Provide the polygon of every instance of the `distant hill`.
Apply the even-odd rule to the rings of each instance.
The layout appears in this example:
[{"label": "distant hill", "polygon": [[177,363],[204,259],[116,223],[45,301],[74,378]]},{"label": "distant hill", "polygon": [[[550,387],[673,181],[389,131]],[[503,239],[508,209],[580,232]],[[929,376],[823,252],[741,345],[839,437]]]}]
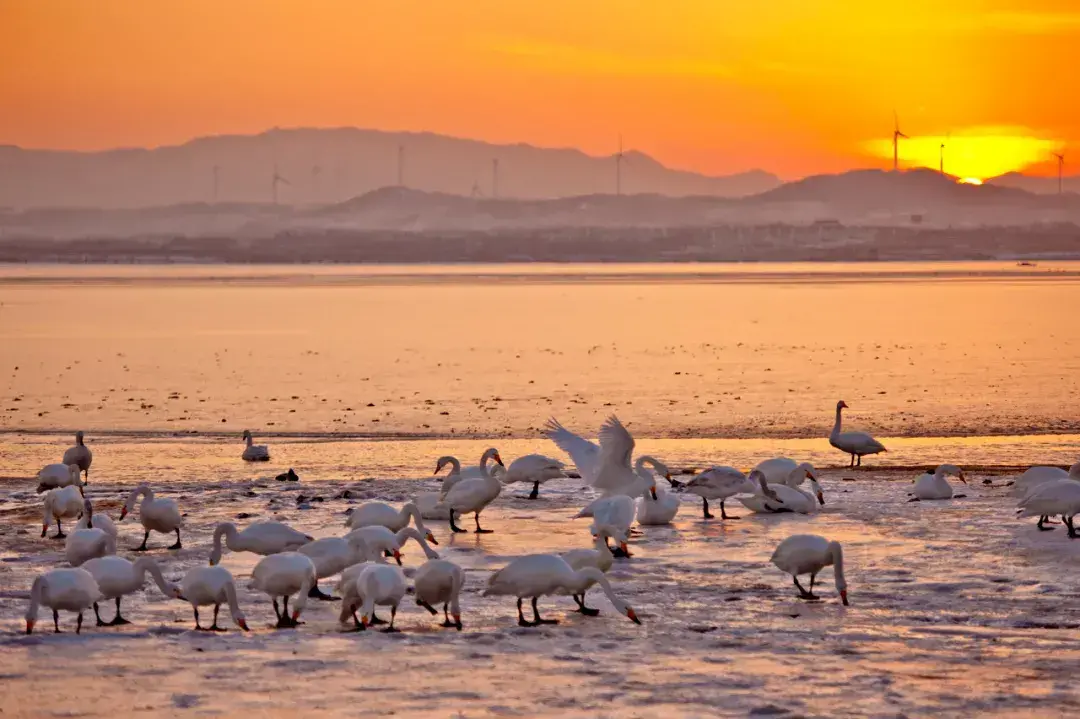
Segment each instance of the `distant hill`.
[{"label": "distant hill", "polygon": [[[493,194],[493,160],[498,160],[498,196],[531,200],[615,192],[616,157],[593,157],[574,149],[546,149],[523,144],[500,145],[427,133],[400,133],[350,128],[335,129],[275,129],[256,135],[213,136],[195,139],[181,145],[149,149],[124,149],[85,153],[0,147],[0,206],[21,209],[37,207],[79,207],[130,208],[214,201],[214,170],[217,166],[217,201],[230,203],[271,202],[274,168],[285,180],[278,184],[279,202],[289,205],[333,204],[398,182],[399,147],[405,185],[412,189],[464,196]],[[643,153],[627,151],[622,164],[622,190],[627,194],[740,197],[763,192],[779,185],[778,177],[763,171],[716,177],[670,169]]]},{"label": "distant hill", "polygon": [[[1058,182],[1057,177],[1050,177],[1032,176],[1016,172],[1011,172],[989,180],[986,184],[1019,189],[1036,194],[1058,194]],[[1080,176],[1063,176],[1062,189],[1068,193],[1080,193]]]}]

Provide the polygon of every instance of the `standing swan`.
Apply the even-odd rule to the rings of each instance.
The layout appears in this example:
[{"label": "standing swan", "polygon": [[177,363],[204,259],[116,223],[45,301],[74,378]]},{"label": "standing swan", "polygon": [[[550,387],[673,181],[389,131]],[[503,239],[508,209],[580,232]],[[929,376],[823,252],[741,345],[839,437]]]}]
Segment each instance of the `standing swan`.
[{"label": "standing swan", "polygon": [[709,510],[709,499],[720,500],[721,516],[722,520],[739,519],[739,517],[726,515],[725,500],[739,494],[754,493],[755,485],[739,470],[729,466],[715,466],[692,478],[689,482],[685,483],[668,478],[669,483],[678,491],[697,495],[703,499],[703,519],[716,518]]},{"label": "standing swan", "polygon": [[1051,515],[1061,515],[1068,532],[1068,538],[1079,538],[1073,523],[1073,517],[1080,512],[1080,482],[1069,479],[1048,482],[1034,489],[1022,499],[1018,505],[1018,517],[1039,516],[1039,529],[1051,529],[1040,526],[1044,520]]},{"label": "standing swan", "polygon": [[[414,576],[414,590],[417,604],[426,609],[433,615],[438,615],[434,605],[442,604],[444,620],[441,626],[445,628],[455,628],[460,632],[463,627],[459,599],[464,580],[465,571],[459,566],[446,560],[434,559],[428,561],[419,568]],[[453,621],[449,618],[452,613]]]},{"label": "standing swan", "polygon": [[43,605],[52,609],[55,633],[60,633],[58,621],[60,610],[78,612],[76,634],[80,634],[83,621],[83,612],[90,607],[101,598],[101,593],[93,576],[85,570],[80,568],[56,569],[40,575],[34,580],[30,594],[30,604],[25,616],[26,624],[26,634],[31,634],[36,623],[39,606]]},{"label": "standing swan", "polygon": [[79,466],[73,463],[69,464],[58,463],[47,465],[40,470],[37,476],[38,482],[37,492],[40,493],[47,490],[69,486],[78,486],[82,484]]},{"label": "standing swan", "polygon": [[[277,621],[276,628],[292,628],[300,625],[298,618],[306,606],[308,595],[317,582],[315,565],[310,558],[298,552],[284,552],[265,557],[257,563],[252,572],[252,580],[249,584],[249,588],[264,592],[271,597]],[[290,617],[288,606],[288,597],[293,594],[298,595]],[[283,608],[279,613],[277,597],[283,597]]]},{"label": "standing swan", "polygon": [[91,451],[84,443],[84,434],[81,430],[76,432],[75,438],[76,444],[65,451],[62,460],[63,464],[67,465],[76,464],[79,469],[85,473],[86,480],[88,483],[88,476],[93,457]]},{"label": "standing swan", "polygon": [[228,522],[219,523],[215,529],[212,540],[212,550],[209,562],[211,566],[218,564],[222,556],[222,537],[229,550],[236,552],[250,552],[263,555],[271,555],[281,552],[293,551],[315,539],[277,521],[264,521],[251,524],[242,531],[238,531],[235,524]]},{"label": "standing swan", "polygon": [[[365,567],[351,584],[345,587],[343,593],[343,602],[339,619],[343,623],[351,614],[357,631],[365,631],[368,625],[374,623],[374,612],[377,605],[391,607],[391,619],[387,628],[382,631],[389,633],[394,633],[400,631],[393,627],[398,607],[407,590],[405,577],[399,568],[383,564],[370,564]],[[362,617],[357,621],[355,613],[359,608]]]},{"label": "standing swan", "polygon": [[[233,621],[244,631],[250,631],[238,604],[234,580],[230,572],[222,567],[213,566],[211,567],[199,567],[189,570],[182,580],[180,587],[182,599],[190,603],[193,609],[195,620],[195,630],[200,631],[227,631],[217,625],[220,606],[224,603],[228,603]],[[200,627],[198,606],[214,606],[214,622],[209,628]]]},{"label": "standing swan", "polygon": [[490,533],[494,530],[483,530],[479,523],[479,514],[500,495],[502,484],[492,473],[486,462],[489,452],[498,465],[504,466],[499,453],[493,449],[485,452],[481,465],[485,476],[477,479],[463,479],[445,492],[441,504],[449,508],[449,523],[451,531],[458,533],[465,532],[455,524],[455,516],[474,512],[476,526],[475,533]]},{"label": "standing swan", "polygon": [[[297,551],[309,557],[315,565],[317,580],[338,574],[351,566],[365,562],[369,559],[368,547],[362,536],[356,535],[349,539],[336,537],[322,538],[301,546]],[[335,600],[338,599],[324,593],[316,583],[309,592],[309,597],[324,600]]]},{"label": "standing swan", "polygon": [[[824,568],[830,565],[834,567],[835,584],[844,605],[848,605],[846,581],[844,575],[842,549],[840,543],[817,535],[793,535],[782,541],[772,555],[771,562],[786,573],[791,574],[802,599],[816,599],[813,590],[816,575]],[[797,578],[801,574],[810,574],[811,578],[809,590],[804,589]]]},{"label": "standing swan", "polygon": [[[914,480],[913,498],[909,501],[948,499],[954,498],[953,490],[946,479],[946,475],[956,476],[963,483],[967,483],[962,469],[952,464],[943,464],[938,466],[933,473],[925,472]],[[966,495],[954,495],[960,499]]]},{"label": "standing swan", "polygon": [[433,535],[426,527],[418,507],[412,502],[405,503],[399,511],[388,504],[380,502],[367,502],[354,509],[347,519],[346,524],[350,529],[356,529],[368,526],[382,526],[396,532],[408,526],[411,519],[418,531],[425,535],[427,540],[434,544],[438,544]]},{"label": "standing swan", "polygon": [[180,528],[184,522],[175,499],[167,498],[156,499],[153,491],[147,484],[141,484],[130,493],[120,515],[120,522],[132,511],[139,496],[144,496],[139,506],[140,521],[145,530],[142,544],[134,551],[146,551],[148,538],[151,530],[166,534],[175,532],[176,542],[167,548],[174,550],[182,548],[180,536]]},{"label": "standing swan", "polygon": [[[863,432],[841,432],[842,420],[841,415],[842,409],[849,408],[843,400],[837,402],[835,423],[828,440],[832,446],[851,455],[851,462],[850,467],[861,466],[861,457],[887,451],[883,445],[868,434]],[[856,456],[859,460],[856,466]]]},{"label": "standing swan", "polygon": [[52,537],[55,539],[62,539],[66,537],[62,530],[61,519],[76,518],[84,511],[84,501],[81,486],[70,486],[48,491],[43,499],[43,527],[41,535],[42,539],[46,536],[48,527],[51,521],[55,521],[57,526],[57,534]]},{"label": "standing swan", "polygon": [[242,460],[249,462],[263,462],[271,460],[267,445],[254,445],[252,435],[249,430],[245,430],[242,437],[246,444],[242,454]]},{"label": "standing swan", "polygon": [[[556,594],[583,595],[592,584],[598,584],[616,609],[637,624],[641,624],[634,611],[628,604],[616,596],[604,574],[598,569],[590,567],[575,571],[563,558],[552,554],[536,554],[519,557],[492,575],[482,596],[513,596],[517,598],[518,626],[531,627],[546,624],[557,624],[558,620],[541,618],[538,613],[537,603],[538,597]],[[526,620],[522,611],[522,600],[530,597],[533,611],[533,621]]]},{"label": "standing swan", "polygon": [[502,481],[507,484],[518,482],[530,483],[534,486],[527,499],[537,499],[540,485],[552,479],[566,478],[561,461],[538,454],[529,454],[516,459],[510,464]]},{"label": "standing swan", "polygon": [[170,598],[182,598],[182,592],[178,586],[166,580],[156,560],[150,557],[143,557],[134,562],[118,556],[106,556],[88,560],[82,567],[93,576],[101,592],[103,600],[115,599],[116,613],[113,620],[106,623],[101,619],[97,601],[93,606],[98,626],[113,626],[131,624],[121,616],[121,600],[123,596],[142,590],[147,573],[151,575],[163,595]]}]

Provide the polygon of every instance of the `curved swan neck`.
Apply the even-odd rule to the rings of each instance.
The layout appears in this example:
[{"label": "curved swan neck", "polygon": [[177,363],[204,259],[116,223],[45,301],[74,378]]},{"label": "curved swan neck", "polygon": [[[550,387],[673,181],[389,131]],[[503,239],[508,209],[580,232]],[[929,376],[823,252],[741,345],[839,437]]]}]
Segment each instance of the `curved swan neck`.
[{"label": "curved swan neck", "polygon": [[843,552],[840,544],[834,541],[830,543],[830,551],[834,568],[835,584],[838,591],[844,591],[847,587],[844,571],[843,560]]},{"label": "curved swan neck", "polygon": [[165,579],[159,564],[153,558],[147,557],[143,557],[134,562],[134,567],[137,587],[141,587],[145,580],[145,576],[149,573],[162,593],[167,596],[171,595],[172,591],[172,587],[169,582]]},{"label": "curved swan neck", "polygon": [[78,431],[75,436],[76,444],[79,446],[84,446],[84,435],[82,431]]},{"label": "curved swan neck", "polygon": [[399,513],[399,518],[403,520],[407,525],[410,520],[414,523],[417,530],[422,533],[426,531],[422,516],[416,504],[412,502],[407,502],[401,509]]},{"label": "curved swan neck", "polygon": [[245,432],[244,439],[247,447],[253,446],[253,437],[250,432]]},{"label": "curved swan neck", "polygon": [[452,582],[450,602],[450,610],[456,620],[460,615],[459,597],[464,583],[464,571],[461,567],[454,565],[452,572]]},{"label": "curved swan neck", "polygon": [[44,577],[40,576],[34,580],[30,594],[30,603],[25,618],[32,623],[37,617],[39,607],[43,600],[46,587],[46,581]]},{"label": "curved swan neck", "polygon": [[234,551],[238,551],[233,545],[238,534],[235,524],[228,522],[218,524],[214,531],[212,541],[212,550],[210,558],[210,565],[214,566],[220,561],[222,554],[222,537],[224,537],[226,546]]},{"label": "curved swan neck", "polygon": [[230,580],[224,584],[224,589],[229,608],[234,621],[239,624],[244,618],[239,606],[234,582]]},{"label": "curved swan neck", "polygon": [[450,455],[441,457],[437,461],[437,473],[443,469],[448,463],[451,467],[450,475],[459,474],[461,473],[461,462],[455,457]]},{"label": "curved swan neck", "polygon": [[838,405],[836,409],[835,422],[830,436],[834,438],[841,433],[842,423],[842,406]]},{"label": "curved swan neck", "polygon": [[128,512],[131,512],[136,502],[141,495],[143,498],[143,502],[150,501],[155,497],[153,491],[148,485],[142,484],[137,487],[130,493],[125,506]]}]

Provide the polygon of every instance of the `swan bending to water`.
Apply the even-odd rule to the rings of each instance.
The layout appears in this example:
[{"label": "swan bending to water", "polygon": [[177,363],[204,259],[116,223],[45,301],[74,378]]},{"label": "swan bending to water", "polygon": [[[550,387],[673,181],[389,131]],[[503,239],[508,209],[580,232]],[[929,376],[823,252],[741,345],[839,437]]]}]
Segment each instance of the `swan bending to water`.
[{"label": "swan bending to water", "polygon": [[249,430],[244,430],[242,437],[246,445],[242,453],[242,460],[249,462],[262,462],[270,460],[270,454],[267,445],[254,445],[252,435]]},{"label": "swan bending to water", "polygon": [[594,485],[600,468],[601,454],[601,446],[586,439],[568,430],[555,419],[551,417],[541,433],[553,442],[572,459],[577,471],[587,484]]},{"label": "swan bending to water", "polygon": [[114,540],[118,538],[118,531],[115,524],[106,514],[94,512],[93,507],[89,499],[87,497],[84,502],[84,510],[82,515],[76,525],[76,529],[84,529],[95,528],[103,530],[106,534],[110,535]]},{"label": "swan bending to water", "polygon": [[[67,537],[65,543],[65,556],[71,566],[77,567],[92,559],[114,554],[116,550],[116,537],[108,534],[103,528],[74,529]],[[92,512],[92,506],[88,498],[84,503],[84,516],[89,518]]]},{"label": "swan bending to water", "polygon": [[816,469],[809,462],[797,463],[792,459],[785,457],[778,457],[760,462],[755,469],[764,473],[768,484],[782,484],[792,487],[799,487],[808,479],[818,479]]},{"label": "swan bending to water", "polygon": [[[244,631],[250,631],[246,620],[238,605],[234,578],[228,570],[219,566],[204,566],[189,570],[180,584],[181,599],[190,603],[193,608],[196,631],[228,631],[218,626],[218,616],[221,605],[227,603],[234,623]],[[213,624],[208,628],[204,628],[200,624],[198,607],[212,605],[214,606]]]},{"label": "swan bending to water", "polygon": [[41,535],[42,539],[46,536],[48,527],[51,521],[55,521],[57,526],[57,534],[53,536],[54,540],[66,538],[61,525],[61,520],[78,517],[84,510],[84,499],[81,486],[68,486],[61,488],[50,490],[45,494],[43,501],[43,527]]},{"label": "swan bending to water", "polygon": [[[596,526],[594,536],[594,547],[570,550],[559,554],[575,571],[591,567],[605,573],[613,566],[615,555],[608,544],[609,538],[615,540],[622,552],[622,556],[630,556],[627,544],[627,537],[618,529],[609,525]],[[588,616],[598,616],[599,610],[587,607],[585,603],[585,594],[583,592],[572,595],[578,606],[578,611]]]},{"label": "swan bending to water", "polygon": [[[843,400],[837,402],[835,423],[828,440],[832,446],[852,456],[850,467],[861,466],[861,460],[863,456],[887,451],[883,445],[866,432],[842,432],[842,419],[841,415],[842,409],[849,408]],[[856,456],[859,460],[856,466]]]},{"label": "swan bending to water", "polygon": [[825,502],[822,489],[815,479],[809,479],[812,493],[785,485],[771,485],[766,482],[764,474],[754,469],[748,478],[757,484],[757,494],[749,497],[738,497],[738,501],[755,513],[783,513],[787,512],[805,514],[816,513]]},{"label": "swan bending to water", "polygon": [[[357,631],[366,630],[367,626],[374,623],[374,611],[377,606],[391,606],[391,620],[384,632],[391,633],[401,631],[394,627],[397,609],[407,590],[405,578],[400,568],[384,564],[368,564],[342,593],[343,601],[339,620],[344,623],[351,614]],[[357,621],[356,612],[359,608],[362,616]]]},{"label": "swan bending to water", "polygon": [[353,529],[369,526],[382,526],[396,532],[408,526],[411,519],[418,531],[424,534],[429,542],[438,545],[433,535],[425,526],[421,514],[417,505],[411,502],[405,503],[400,510],[396,509],[388,504],[380,502],[366,502],[352,511],[346,522],[346,526]]},{"label": "swan bending to water", "polygon": [[36,623],[39,606],[43,605],[51,609],[53,614],[55,633],[61,633],[59,622],[59,610],[78,612],[76,634],[80,634],[83,621],[83,612],[101,599],[101,592],[93,576],[83,568],[66,568],[52,570],[36,577],[31,588],[29,608],[25,616],[26,624],[26,634],[31,634]]},{"label": "swan bending to water", "polygon": [[58,463],[47,465],[40,470],[37,476],[38,482],[38,493],[53,489],[69,486],[78,486],[82,484],[79,466],[74,463],[69,464]]},{"label": "swan bending to water", "polygon": [[527,499],[537,499],[541,484],[554,479],[565,478],[566,476],[563,471],[564,464],[558,460],[538,454],[530,454],[517,458],[510,464],[501,480],[506,484],[521,482],[532,484],[533,488]]},{"label": "swan bending to water", "polygon": [[[298,552],[288,551],[264,557],[254,567],[249,588],[261,591],[270,596],[277,619],[276,628],[293,628],[302,623],[297,620],[306,606],[309,592],[317,583],[315,566],[310,558]],[[289,595],[297,595],[291,615],[288,606]],[[277,597],[283,597],[283,608],[279,611]]]},{"label": "swan bending to water", "polygon": [[76,444],[65,451],[62,460],[63,464],[68,465],[76,465],[79,469],[85,473],[86,480],[88,483],[88,476],[93,457],[91,451],[84,443],[84,434],[81,430],[76,432],[75,437]]},{"label": "swan bending to water", "polygon": [[709,499],[720,500],[721,519],[726,520],[740,518],[726,514],[725,501],[738,494],[754,493],[755,485],[741,471],[729,466],[715,466],[691,478],[689,482],[683,482],[669,478],[670,484],[678,491],[697,495],[703,499],[703,519],[716,518],[709,510]]},{"label": "swan bending to water", "polygon": [[120,522],[132,511],[139,496],[143,497],[139,507],[140,522],[144,529],[143,543],[133,551],[146,551],[148,538],[152,530],[164,534],[176,533],[176,542],[167,548],[172,550],[181,549],[180,529],[183,524],[183,518],[175,500],[170,498],[155,498],[155,492],[146,484],[140,484],[129,495],[120,515]]},{"label": "swan bending to water", "polygon": [[[482,596],[512,596],[517,598],[518,626],[529,627],[547,624],[559,624],[557,619],[543,619],[539,616],[537,602],[539,597],[558,594],[583,596],[590,586],[598,584],[614,607],[636,624],[641,624],[631,606],[616,596],[603,572],[593,567],[575,570],[560,556],[551,554],[533,554],[517,558],[491,576]],[[522,601],[527,598],[532,600],[533,620],[526,620],[522,611]]]},{"label": "swan bending to water", "polygon": [[[954,497],[953,490],[946,478],[947,475],[956,476],[963,484],[967,483],[962,469],[952,464],[940,464],[933,473],[927,471],[914,480],[913,497],[910,501],[949,499]],[[959,499],[966,495],[954,495]]]},{"label": "swan bending to water", "polygon": [[1073,517],[1080,512],[1080,483],[1070,479],[1065,479],[1048,482],[1034,489],[1018,503],[1018,517],[1040,516],[1038,528],[1046,531],[1053,528],[1041,526],[1046,518],[1053,515],[1061,515],[1070,539],[1079,537],[1073,525]]},{"label": "swan bending to water", "polygon": [[644,494],[638,502],[637,519],[639,525],[648,526],[654,526],[670,524],[677,514],[681,505],[679,498],[674,492],[669,492],[661,488],[657,488],[655,500],[650,492]]},{"label": "swan bending to water", "polygon": [[182,598],[181,588],[166,580],[157,561],[150,557],[141,557],[133,563],[128,559],[116,556],[103,556],[86,561],[81,567],[92,574],[101,592],[102,600],[114,599],[116,608],[115,619],[106,623],[100,617],[98,601],[93,606],[98,626],[111,626],[131,624],[121,616],[121,601],[123,596],[140,591],[144,587],[146,575],[150,574],[163,595],[170,598]]},{"label": "swan bending to water", "polygon": [[[331,537],[315,540],[300,547],[297,551],[309,557],[315,565],[317,579],[322,579],[338,574],[351,566],[367,561],[369,557],[369,548],[362,535],[355,535],[348,539],[339,537]],[[316,583],[309,592],[309,597],[324,600],[335,600],[338,599],[324,593]]]},{"label": "swan bending to water", "polygon": [[218,564],[222,556],[222,537],[228,549],[234,552],[250,552],[263,555],[271,555],[281,552],[295,551],[305,544],[311,542],[314,538],[277,521],[261,521],[250,525],[242,531],[238,531],[236,525],[230,522],[219,523],[215,528],[212,540],[212,550],[209,562],[211,566]]},{"label": "swan bending to water", "polygon": [[482,529],[479,523],[480,513],[500,495],[502,485],[489,468],[486,460],[491,452],[491,457],[498,465],[504,466],[499,453],[493,449],[485,452],[481,467],[484,473],[483,478],[463,479],[444,492],[441,502],[449,511],[450,530],[456,533],[466,532],[455,524],[455,515],[474,513],[476,526],[475,533],[490,533],[493,531]]},{"label": "swan bending to water", "polygon": [[374,525],[354,530],[345,535],[345,539],[350,542],[362,540],[367,549],[368,557],[373,559],[380,554],[394,557],[399,565],[402,565],[401,550],[408,539],[412,539],[419,544],[429,560],[439,558],[438,553],[429,546],[424,535],[412,527],[405,527],[395,533],[383,526]]},{"label": "swan bending to water", "polygon": [[[465,569],[447,560],[433,559],[428,561],[419,568],[414,576],[414,591],[417,604],[426,609],[433,615],[438,615],[434,605],[442,604],[444,617],[443,628],[456,628],[459,632],[463,628],[459,598],[464,583]],[[453,621],[449,618],[453,615]]]},{"label": "swan bending to water", "polygon": [[[792,535],[781,542],[772,555],[771,560],[776,567],[791,575],[802,599],[818,599],[813,593],[814,584],[817,574],[824,568],[831,565],[834,569],[835,584],[843,604],[848,605],[846,581],[844,575],[842,547],[839,542],[828,540],[820,535]],[[810,574],[810,590],[804,589],[797,577],[803,574]]]},{"label": "swan bending to water", "polygon": [[[1080,482],[1080,461],[1072,465],[1068,471],[1052,466],[1039,466],[1028,468],[1017,481],[1012,492],[1013,496],[1022,498],[1033,492],[1037,488],[1050,482],[1067,479]],[[1049,520],[1048,516],[1044,515],[1039,518],[1037,526],[1040,530],[1049,531],[1054,528],[1044,526]]]},{"label": "swan bending to water", "polygon": [[[635,514],[635,502],[633,498],[622,494],[598,498],[592,502],[580,511],[574,518],[590,517],[594,519],[592,530],[594,534],[600,534],[600,528],[606,526],[615,528],[622,536],[628,536]],[[611,551],[615,557],[628,558],[632,556],[623,544]],[[642,491],[643,496],[649,494],[655,487]]]}]

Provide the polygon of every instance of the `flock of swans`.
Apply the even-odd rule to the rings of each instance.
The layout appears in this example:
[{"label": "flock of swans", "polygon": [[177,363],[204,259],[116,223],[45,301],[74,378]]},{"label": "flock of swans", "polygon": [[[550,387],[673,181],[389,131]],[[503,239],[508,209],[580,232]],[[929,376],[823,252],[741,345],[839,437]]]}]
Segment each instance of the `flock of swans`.
[{"label": "flock of swans", "polygon": [[[521,456],[506,466],[496,448],[485,450],[477,466],[463,467],[457,458],[439,457],[434,474],[450,468],[438,492],[422,492],[401,507],[369,501],[348,511],[344,535],[317,539],[275,520],[257,521],[240,530],[231,521],[218,524],[213,532],[208,565],[189,570],[178,583],[166,579],[157,560],[146,556],[133,561],[117,556],[117,525],[106,516],[95,512],[85,489],[92,457],[79,431],[76,445],[64,453],[63,463],[48,465],[38,475],[38,491],[44,491],[42,538],[55,522],[57,539],[64,539],[68,567],[44,572],[33,581],[26,619],[26,633],[32,633],[40,606],[52,609],[54,630],[59,632],[59,611],[77,613],[76,633],[81,630],[84,612],[92,607],[99,627],[129,623],[121,614],[121,598],[141,590],[149,574],[163,595],[191,604],[197,630],[220,631],[218,612],[226,604],[234,623],[246,632],[248,624],[238,602],[234,577],[220,563],[225,549],[264,556],[253,569],[249,588],[268,595],[279,628],[296,627],[309,599],[341,601],[340,622],[358,631],[383,623],[392,632],[398,609],[407,594],[434,616],[442,609],[444,627],[462,629],[460,600],[466,571],[431,548],[439,543],[425,522],[446,521],[450,533],[466,532],[457,522],[471,513],[477,533],[491,533],[480,525],[482,512],[498,498],[505,484],[531,484],[530,499],[537,499],[543,483],[571,476],[562,461],[538,454]],[[572,596],[579,613],[595,617],[600,611],[587,605],[586,592],[597,585],[616,611],[640,625],[636,611],[617,594],[605,575],[617,559],[629,558],[633,527],[670,524],[682,505],[679,494],[701,497],[703,518],[714,519],[709,502],[719,502],[721,520],[739,519],[727,513],[725,502],[734,498],[751,512],[815,514],[826,501],[814,466],[783,457],[762,461],[748,475],[730,466],[714,466],[685,481],[675,479],[662,461],[648,455],[633,457],[635,440],[614,415],[601,426],[598,442],[587,440],[551,419],[542,434],[570,457],[581,479],[600,495],[573,517],[591,519],[592,547],[518,557],[491,575],[481,595],[515,597],[519,626],[558,623],[541,617],[537,602],[545,596]],[[1038,528],[1045,531],[1051,516],[1060,515],[1071,539],[1077,536],[1072,519],[1080,510],[1080,466],[1077,462],[1068,472],[1054,467],[1032,467],[1015,482],[1019,516],[1039,516]],[[817,575],[831,565],[840,601],[848,605],[842,546],[818,535],[796,534],[781,541],[770,561],[791,577],[801,599],[817,599],[813,592]],[[184,519],[176,500],[158,497],[145,483],[129,492],[118,521],[137,513],[145,535],[135,551],[146,551],[151,532],[176,537],[168,549],[179,550]],[[914,479],[910,501],[958,499],[946,477],[967,481],[960,467],[946,463]],[[839,402],[829,444],[851,456],[851,467],[860,466],[862,457],[887,450],[867,433],[841,431],[843,401]],[[414,573],[411,586],[402,570],[401,549],[412,540],[428,558]],[[269,461],[269,448],[256,445],[245,430],[243,461]],[[100,618],[100,602],[115,600],[115,616],[109,623]],[[337,576],[336,597],[319,588],[319,581]],[[213,607],[213,622],[203,628],[199,608]],[[78,518],[78,524],[65,535],[61,522]],[[375,615],[378,606],[390,610],[388,623]],[[522,604],[529,600],[532,618],[526,618]],[[657,478],[665,478],[669,487],[658,487]],[[809,575],[809,589],[798,580]]]}]

